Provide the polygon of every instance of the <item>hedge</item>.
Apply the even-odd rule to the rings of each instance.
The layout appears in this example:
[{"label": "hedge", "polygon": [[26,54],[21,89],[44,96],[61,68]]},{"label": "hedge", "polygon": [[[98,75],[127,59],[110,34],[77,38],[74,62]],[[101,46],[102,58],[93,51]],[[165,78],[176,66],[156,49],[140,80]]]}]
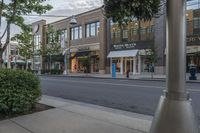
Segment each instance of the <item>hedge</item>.
[{"label": "hedge", "polygon": [[0,69],[0,113],[11,114],[24,113],[30,111],[37,101],[41,95],[40,82],[38,78],[33,74],[29,72],[25,71],[18,70],[4,69]]}]

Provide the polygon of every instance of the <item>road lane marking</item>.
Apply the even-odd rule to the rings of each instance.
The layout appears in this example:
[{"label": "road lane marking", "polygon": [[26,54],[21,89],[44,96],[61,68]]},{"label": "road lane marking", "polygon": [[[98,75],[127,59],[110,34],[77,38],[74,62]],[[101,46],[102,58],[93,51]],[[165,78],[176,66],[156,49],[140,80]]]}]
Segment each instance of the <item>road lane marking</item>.
[{"label": "road lane marking", "polygon": [[[102,84],[106,85],[121,86],[133,87],[148,88],[154,88],[163,89],[166,87],[160,86],[150,86],[140,85],[126,84],[112,83],[97,82],[82,81],[68,80],[55,79],[51,78],[52,79],[41,78],[41,80],[51,81],[55,81],[68,82],[80,83],[87,84]],[[192,92],[200,92],[200,89],[186,89]]]}]

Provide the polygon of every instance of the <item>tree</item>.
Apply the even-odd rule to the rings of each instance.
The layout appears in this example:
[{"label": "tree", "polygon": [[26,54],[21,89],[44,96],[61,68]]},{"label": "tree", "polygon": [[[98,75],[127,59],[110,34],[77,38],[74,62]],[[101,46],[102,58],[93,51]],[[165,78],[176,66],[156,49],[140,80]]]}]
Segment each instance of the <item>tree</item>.
[{"label": "tree", "polygon": [[138,20],[142,20],[147,21],[152,19],[155,14],[159,12],[160,6],[160,0],[104,0],[104,4],[105,6],[104,8],[106,17],[108,18],[112,18],[113,22],[117,22],[120,24],[122,24],[124,22],[128,22],[133,20],[133,18],[137,18]]},{"label": "tree", "polygon": [[15,36],[10,39],[18,42],[18,48],[20,55],[24,57],[25,58],[26,66],[26,70],[28,67],[28,59],[32,59],[33,55],[33,36],[31,30],[30,26],[29,28],[22,30],[23,31],[19,34],[16,34]]},{"label": "tree", "polygon": [[49,57],[49,66],[50,70],[51,68],[52,55],[54,56],[54,60],[56,59],[56,55],[58,55],[61,49],[60,39],[61,39],[60,35],[62,34],[61,31],[56,31],[53,27],[52,25],[48,25],[46,36],[47,36],[47,45],[42,45],[43,47],[40,52],[41,52],[42,56],[47,58]]},{"label": "tree", "polygon": [[[45,5],[42,4],[43,0],[10,0],[9,2],[4,0],[1,0],[0,3],[0,29],[2,28],[1,25],[2,18],[5,18],[7,25],[6,27],[0,36],[0,59],[2,62],[2,54],[5,49],[9,43],[10,41],[11,24],[14,24],[18,26],[23,30],[27,30],[27,26],[24,22],[24,17],[23,19],[22,15],[27,15],[32,13],[41,14],[45,13],[51,9],[52,9],[52,6],[48,5],[49,4]],[[3,44],[3,41],[2,41],[5,36],[6,40]],[[1,68],[1,63],[0,66]]]}]

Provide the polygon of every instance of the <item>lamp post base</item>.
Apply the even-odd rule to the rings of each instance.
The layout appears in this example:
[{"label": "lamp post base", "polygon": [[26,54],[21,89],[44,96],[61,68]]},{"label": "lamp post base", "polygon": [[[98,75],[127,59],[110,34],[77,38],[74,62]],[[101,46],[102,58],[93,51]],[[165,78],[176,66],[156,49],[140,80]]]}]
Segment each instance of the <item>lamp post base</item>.
[{"label": "lamp post base", "polygon": [[198,126],[197,126],[194,114],[191,103],[191,100],[188,99],[184,100],[177,100],[166,98],[166,96],[161,96],[157,109],[156,113],[153,120],[150,131],[149,133],[198,133]]}]

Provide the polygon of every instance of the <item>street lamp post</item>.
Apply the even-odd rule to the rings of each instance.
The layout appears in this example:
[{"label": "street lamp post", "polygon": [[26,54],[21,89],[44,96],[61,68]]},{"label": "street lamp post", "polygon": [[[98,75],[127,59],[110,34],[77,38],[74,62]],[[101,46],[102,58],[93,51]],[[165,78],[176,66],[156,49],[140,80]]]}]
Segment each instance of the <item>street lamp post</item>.
[{"label": "street lamp post", "polygon": [[186,1],[184,0],[167,0],[167,20],[166,25],[167,23],[167,57],[167,89],[164,96],[161,96],[160,102],[159,102],[157,110],[151,126],[150,133],[198,133],[198,128],[196,123],[195,118],[190,99],[188,93],[185,88],[186,54],[186,17],[185,19]]},{"label": "street lamp post", "polygon": [[63,51],[64,59],[64,64],[65,70],[64,71],[64,75],[68,75],[68,68],[67,57],[68,53],[69,55],[70,49],[68,48]]},{"label": "street lamp post", "polygon": [[[67,55],[70,55],[70,48],[68,48],[63,51],[64,59],[64,67],[65,65],[64,75],[68,75],[68,66],[67,59],[68,61]],[[77,21],[74,15],[71,17],[70,24],[71,25],[76,25],[77,23]]]}]

